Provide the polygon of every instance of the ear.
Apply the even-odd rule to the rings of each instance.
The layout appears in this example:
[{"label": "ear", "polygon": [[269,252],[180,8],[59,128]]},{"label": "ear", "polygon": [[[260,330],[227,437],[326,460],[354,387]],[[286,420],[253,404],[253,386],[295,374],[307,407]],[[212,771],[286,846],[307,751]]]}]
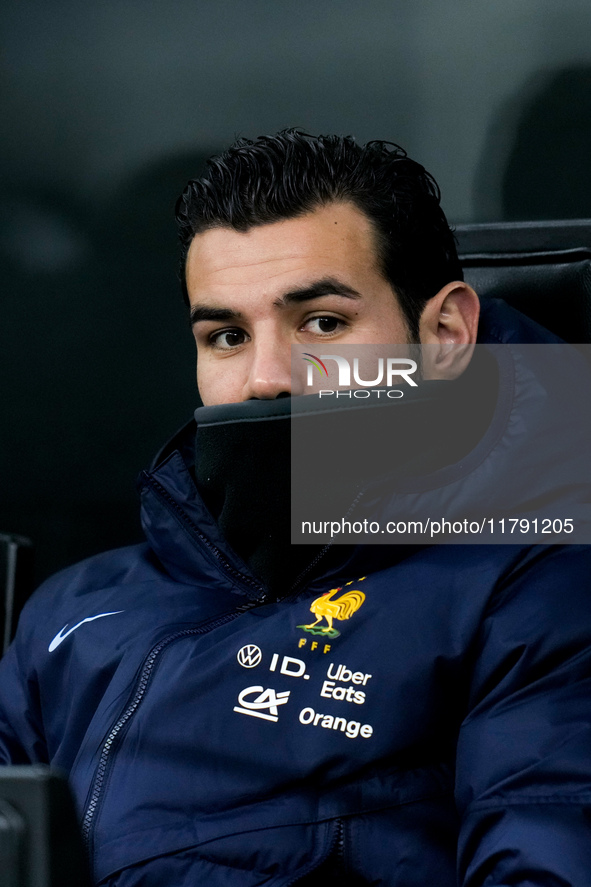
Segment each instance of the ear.
[{"label": "ear", "polygon": [[461,281],[454,281],[442,288],[426,305],[421,316],[419,328],[420,344],[430,347],[423,348],[423,375],[425,379],[454,379],[462,374],[470,362],[477,337],[480,306],[478,296],[469,285]]}]

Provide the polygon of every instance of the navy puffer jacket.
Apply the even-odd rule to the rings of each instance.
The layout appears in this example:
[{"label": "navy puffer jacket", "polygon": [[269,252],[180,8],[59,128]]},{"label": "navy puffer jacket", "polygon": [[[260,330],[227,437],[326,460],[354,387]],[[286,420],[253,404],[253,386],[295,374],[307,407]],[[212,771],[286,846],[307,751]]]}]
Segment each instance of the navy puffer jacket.
[{"label": "navy puffer jacket", "polygon": [[[394,887],[591,886],[591,548],[579,546],[451,545],[382,549],[375,570],[363,551],[278,601],[267,601],[265,589],[227,544],[199,497],[190,471],[191,447],[183,438],[143,477],[142,504],[147,543],[94,557],[53,577],[33,596],[23,613],[17,639],[0,665],[0,759],[8,763],[49,762],[69,772],[97,882],[106,887],[219,887],[329,883],[382,884]],[[484,310],[485,334],[494,340],[496,330],[525,323],[498,307]]]}]

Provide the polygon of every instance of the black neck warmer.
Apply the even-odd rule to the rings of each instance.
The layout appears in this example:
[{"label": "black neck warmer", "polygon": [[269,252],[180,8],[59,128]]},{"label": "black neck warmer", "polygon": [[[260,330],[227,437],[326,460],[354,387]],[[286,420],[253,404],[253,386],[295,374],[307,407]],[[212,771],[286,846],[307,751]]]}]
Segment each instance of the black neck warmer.
[{"label": "black neck warmer", "polygon": [[[468,371],[455,382],[425,382],[405,392],[403,400],[363,400],[326,406],[312,396],[205,407],[196,410],[196,480],[200,493],[231,547],[276,598],[286,596],[302,576],[313,577],[316,560],[321,571],[346,561],[352,550],[347,546],[291,545],[290,540],[290,499],[292,492],[292,440],[292,422],[302,422],[303,440],[314,440],[314,464],[297,479],[298,491],[316,501],[327,483],[331,486],[331,500],[342,517],[361,488],[377,478],[427,474],[461,459],[474,447],[490,423],[496,401],[498,374],[494,359],[483,349],[478,349]],[[368,442],[383,440],[386,434],[389,446],[367,451]],[[335,459],[334,439],[339,440],[339,460]],[[338,474],[337,493],[331,481]]]}]

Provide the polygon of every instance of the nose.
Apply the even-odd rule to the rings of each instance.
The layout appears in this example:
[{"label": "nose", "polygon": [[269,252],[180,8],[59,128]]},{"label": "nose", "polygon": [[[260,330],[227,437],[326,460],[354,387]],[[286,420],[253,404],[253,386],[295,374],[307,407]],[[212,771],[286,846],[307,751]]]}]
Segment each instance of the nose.
[{"label": "nose", "polygon": [[243,392],[243,400],[254,399],[272,399],[291,395],[292,391],[291,364],[291,350],[289,342],[281,340],[275,337],[266,337],[252,344],[252,358]]}]

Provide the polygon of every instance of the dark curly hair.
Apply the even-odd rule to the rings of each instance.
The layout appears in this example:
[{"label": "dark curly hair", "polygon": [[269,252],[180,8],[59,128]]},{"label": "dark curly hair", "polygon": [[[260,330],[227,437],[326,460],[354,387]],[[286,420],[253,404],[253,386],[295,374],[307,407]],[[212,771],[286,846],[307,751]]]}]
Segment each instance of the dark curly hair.
[{"label": "dark curly hair", "polygon": [[372,141],[362,146],[349,136],[313,136],[296,129],[288,129],[271,136],[262,136],[254,140],[240,139],[227,150],[209,160],[207,174],[188,183],[176,206],[176,216],[182,248],[181,279],[185,298],[188,302],[184,268],[189,247],[195,235],[211,228],[228,227],[243,232],[253,227],[299,216],[334,201],[350,201],[372,221],[377,236],[378,258],[382,272],[394,289],[414,340],[418,341],[419,321],[425,303],[450,281],[464,279],[453,234],[440,205],[440,191],[433,177],[398,146],[387,141]]}]

